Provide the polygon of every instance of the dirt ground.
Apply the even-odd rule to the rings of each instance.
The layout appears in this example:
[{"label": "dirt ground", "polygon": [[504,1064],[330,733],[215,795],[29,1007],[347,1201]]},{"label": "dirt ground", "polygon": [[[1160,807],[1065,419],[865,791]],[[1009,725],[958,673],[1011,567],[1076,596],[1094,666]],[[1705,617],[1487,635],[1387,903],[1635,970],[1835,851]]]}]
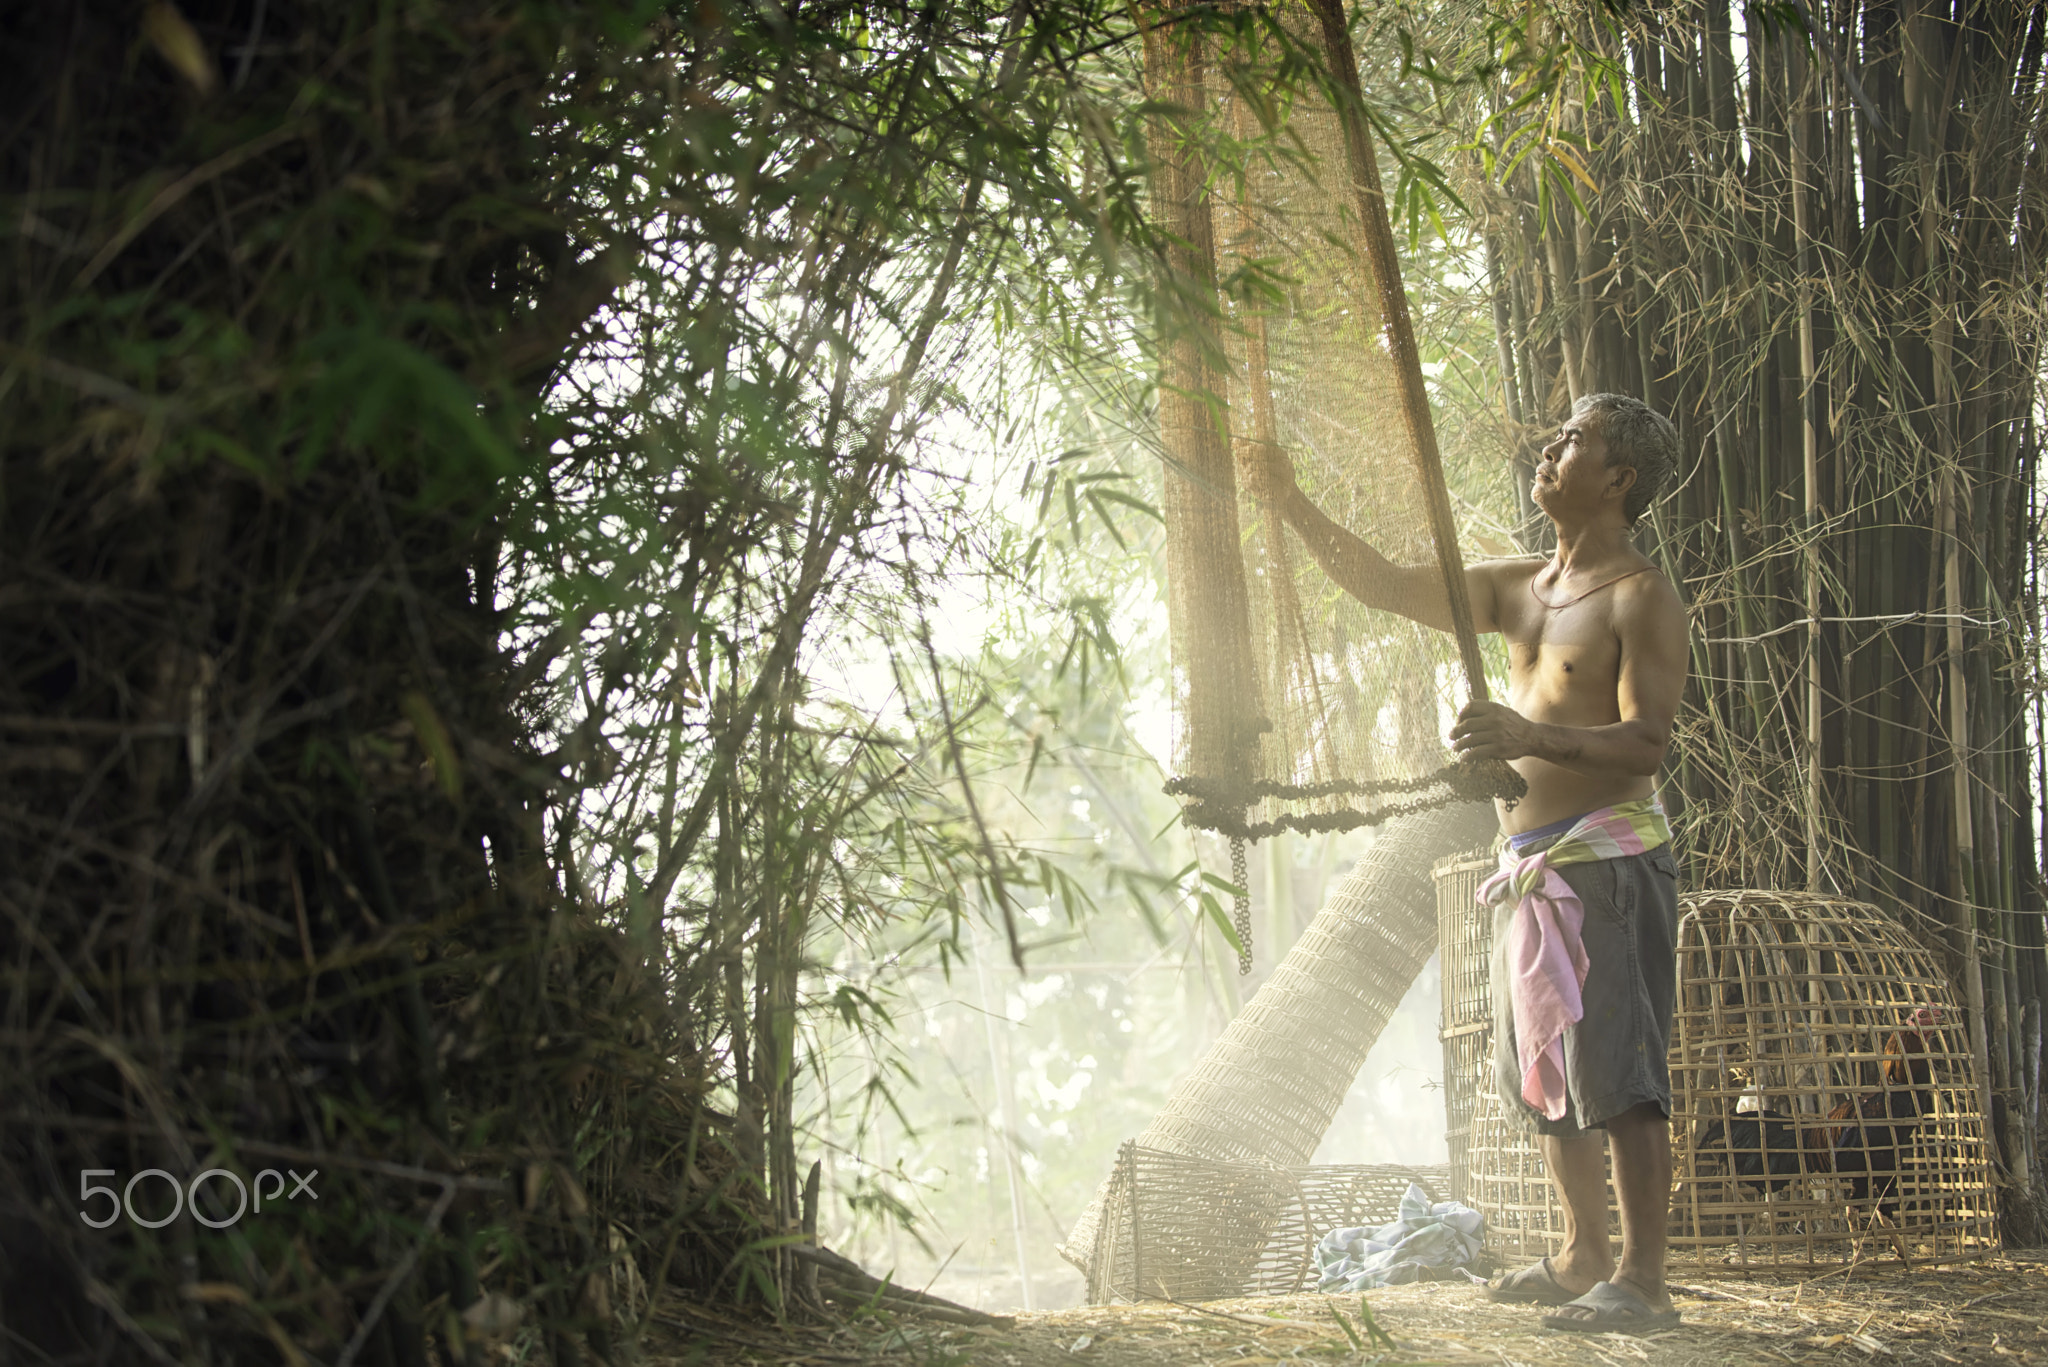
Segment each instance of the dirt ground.
[{"label": "dirt ground", "polygon": [[1444,1282],[1340,1296],[1302,1295],[1211,1302],[1199,1306],[1162,1302],[1020,1314],[1000,1325],[969,1327],[901,1317],[857,1315],[837,1325],[781,1329],[678,1304],[658,1313],[660,1332],[645,1343],[649,1363],[708,1367],[818,1367],[846,1363],[927,1367],[1261,1367],[1301,1360],[1341,1367],[1405,1364],[1665,1364],[1678,1367],[1789,1363],[2048,1363],[2048,1249],[1955,1266],[1902,1268],[1894,1261],[1815,1278],[1683,1283],[1673,1291],[1685,1321],[1679,1328],[1643,1338],[1544,1331],[1535,1308],[1491,1305],[1474,1286]]}]

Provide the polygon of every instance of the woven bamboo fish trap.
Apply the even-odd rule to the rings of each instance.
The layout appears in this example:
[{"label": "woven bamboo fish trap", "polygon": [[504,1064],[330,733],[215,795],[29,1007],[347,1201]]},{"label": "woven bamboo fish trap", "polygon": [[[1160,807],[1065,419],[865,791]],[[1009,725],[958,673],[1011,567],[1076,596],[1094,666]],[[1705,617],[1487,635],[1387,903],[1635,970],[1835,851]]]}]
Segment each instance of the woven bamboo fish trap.
[{"label": "woven bamboo fish trap", "polygon": [[[1893,919],[1868,904],[1801,893],[1738,891],[1683,895],[1678,958],[1679,1000],[1672,1047],[1674,1189],[1669,1233],[1672,1265],[1687,1269],[1822,1269],[1889,1254],[1911,1262],[1955,1262],[1996,1248],[1991,1160],[1980,1108],[1977,1070],[1951,990],[1933,955]],[[1480,1079],[1470,1115],[1461,1198],[1487,1215],[1490,1247],[1498,1254],[1533,1258],[1562,1250],[1563,1215],[1534,1142],[1511,1122],[1493,1092],[1487,1062],[1491,1030],[1477,1030]],[[1473,932],[1462,954],[1483,961],[1490,953],[1490,925],[1475,915]],[[1441,914],[1449,919],[1452,880],[1440,865]],[[1486,1019],[1485,1007],[1461,1000],[1454,1009],[1471,1019]]]},{"label": "woven bamboo fish trap", "polygon": [[1196,1158],[1125,1143],[1105,1190],[1088,1262],[1090,1304],[1158,1298],[1193,1301],[1296,1292],[1315,1287],[1318,1273],[1313,1252],[1322,1236],[1333,1229],[1384,1224],[1397,1218],[1400,1198],[1413,1181],[1437,1200],[1448,1184],[1445,1168],[1361,1165],[1277,1166]]},{"label": "woven bamboo fish trap", "polygon": [[[1308,1166],[1380,1032],[1422,969],[1434,944],[1435,894],[1424,873],[1444,852],[1466,846],[1496,822],[1492,811],[1475,803],[1432,809],[1390,821],[1261,988],[1172,1090],[1164,1107],[1130,1147],[1144,1167],[1134,1176],[1121,1163],[1084,1210],[1058,1251],[1086,1275],[1091,1301],[1159,1295],[1157,1269],[1185,1288],[1273,1286],[1268,1244],[1302,1225],[1296,1208],[1308,1210],[1318,1230],[1394,1219],[1403,1181],[1383,1204],[1358,1198],[1364,1214],[1353,1220],[1317,1193],[1343,1191],[1368,1168]],[[1438,1171],[1423,1184],[1439,1197],[1448,1191],[1448,1173]]]},{"label": "woven bamboo fish trap", "polygon": [[[1150,4],[1144,47],[1151,171],[1149,212],[1173,247],[1160,258],[1157,415],[1174,694],[1173,793],[1183,799],[1183,823],[1230,839],[1235,884],[1244,886],[1244,844],[1283,833],[1349,830],[1452,803],[1522,795],[1526,783],[1501,760],[1455,761],[1445,747],[1443,718],[1467,699],[1487,698],[1486,666],[1473,624],[1458,536],[1370,130],[1355,85],[1358,62],[1339,0],[1273,5],[1257,38],[1225,43],[1173,18],[1202,7]],[[1281,507],[1290,486],[1397,566],[1429,569],[1448,599],[1448,635],[1371,603],[1375,593],[1337,593]],[[1334,82],[1269,102],[1246,92],[1283,92],[1306,63],[1324,63]],[[1249,901],[1237,897],[1240,944],[1250,939]],[[1225,129],[1240,152],[1225,152],[1212,135]]]}]

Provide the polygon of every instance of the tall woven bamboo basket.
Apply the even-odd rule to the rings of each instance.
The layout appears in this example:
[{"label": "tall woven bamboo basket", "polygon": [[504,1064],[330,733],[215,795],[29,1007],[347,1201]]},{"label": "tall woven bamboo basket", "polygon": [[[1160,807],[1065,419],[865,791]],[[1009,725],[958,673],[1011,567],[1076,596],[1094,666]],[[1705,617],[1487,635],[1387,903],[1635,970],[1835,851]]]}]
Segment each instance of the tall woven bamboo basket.
[{"label": "tall woven bamboo basket", "polygon": [[[1869,904],[1802,893],[1732,891],[1681,896],[1678,1006],[1672,1045],[1674,1184],[1669,1234],[1672,1266],[1691,1272],[1754,1269],[1816,1270],[1889,1255],[1911,1262],[1955,1262],[1996,1249],[1991,1159],[1980,1109],[1977,1069],[1951,989],[1932,954],[1897,922]],[[1534,1143],[1510,1121],[1494,1093],[1480,1049],[1482,1076],[1469,1111],[1462,1198],[1487,1215],[1491,1250],[1509,1258],[1556,1254],[1563,1246],[1563,1216]],[[1490,924],[1472,918],[1476,930],[1459,953],[1483,961],[1490,956]],[[1452,1089],[1447,1038],[1446,1108],[1460,1104]],[[1488,1018],[1483,1006],[1460,1004],[1466,1019]]]},{"label": "tall woven bamboo basket", "polygon": [[1489,914],[1476,903],[1477,886],[1498,866],[1489,844],[1437,861],[1432,870],[1437,892],[1441,991],[1440,1034],[1451,1200],[1468,1201],[1468,1152],[1479,1098],[1492,1090],[1490,1071],[1492,1024],[1489,972],[1491,933]]},{"label": "tall woven bamboo basket", "polygon": [[[1505,1262],[1557,1254],[1564,1247],[1564,1211],[1535,1142],[1511,1121],[1495,1093],[1490,1077],[1473,1110],[1465,1203],[1485,1214],[1487,1225],[1486,1247]],[[1610,1202],[1610,1239],[1618,1243],[1622,1231]],[[1611,1161],[1607,1172],[1611,1188]]]}]

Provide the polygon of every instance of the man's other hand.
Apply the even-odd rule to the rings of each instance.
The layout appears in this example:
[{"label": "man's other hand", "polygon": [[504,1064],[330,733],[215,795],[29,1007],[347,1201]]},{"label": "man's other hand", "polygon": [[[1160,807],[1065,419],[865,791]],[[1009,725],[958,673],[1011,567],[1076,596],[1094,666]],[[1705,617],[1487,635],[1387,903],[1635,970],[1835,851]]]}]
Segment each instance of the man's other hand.
[{"label": "man's other hand", "polygon": [[1490,701],[1473,701],[1462,710],[1450,733],[1451,746],[1460,758],[1482,758],[1512,760],[1528,756],[1533,752],[1536,725],[1508,706]]}]

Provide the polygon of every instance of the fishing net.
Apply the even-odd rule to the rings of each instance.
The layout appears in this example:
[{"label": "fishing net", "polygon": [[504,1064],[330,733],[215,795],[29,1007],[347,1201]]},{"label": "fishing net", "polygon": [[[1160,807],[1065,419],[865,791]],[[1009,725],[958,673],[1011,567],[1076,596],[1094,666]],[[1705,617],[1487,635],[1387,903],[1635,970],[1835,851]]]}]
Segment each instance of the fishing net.
[{"label": "fishing net", "polygon": [[[1274,84],[1183,26],[1153,29],[1146,54],[1153,99],[1175,111],[1154,120],[1155,213],[1170,239],[1159,426],[1166,467],[1164,505],[1178,723],[1172,784],[1187,824],[1231,837],[1241,864],[1242,842],[1283,831],[1341,831],[1449,802],[1518,795],[1520,779],[1503,765],[1456,765],[1443,740],[1460,705],[1487,692],[1464,592],[1462,564],[1375,166],[1362,123],[1313,86],[1282,104],[1268,102]],[[1425,567],[1450,602],[1455,631],[1435,631],[1337,588],[1281,517],[1276,498],[1287,472],[1316,505],[1398,567]],[[1313,7],[1297,7],[1288,19],[1337,74],[1356,70],[1347,35]],[[1252,149],[1227,176],[1203,154],[1205,145]]]}]

